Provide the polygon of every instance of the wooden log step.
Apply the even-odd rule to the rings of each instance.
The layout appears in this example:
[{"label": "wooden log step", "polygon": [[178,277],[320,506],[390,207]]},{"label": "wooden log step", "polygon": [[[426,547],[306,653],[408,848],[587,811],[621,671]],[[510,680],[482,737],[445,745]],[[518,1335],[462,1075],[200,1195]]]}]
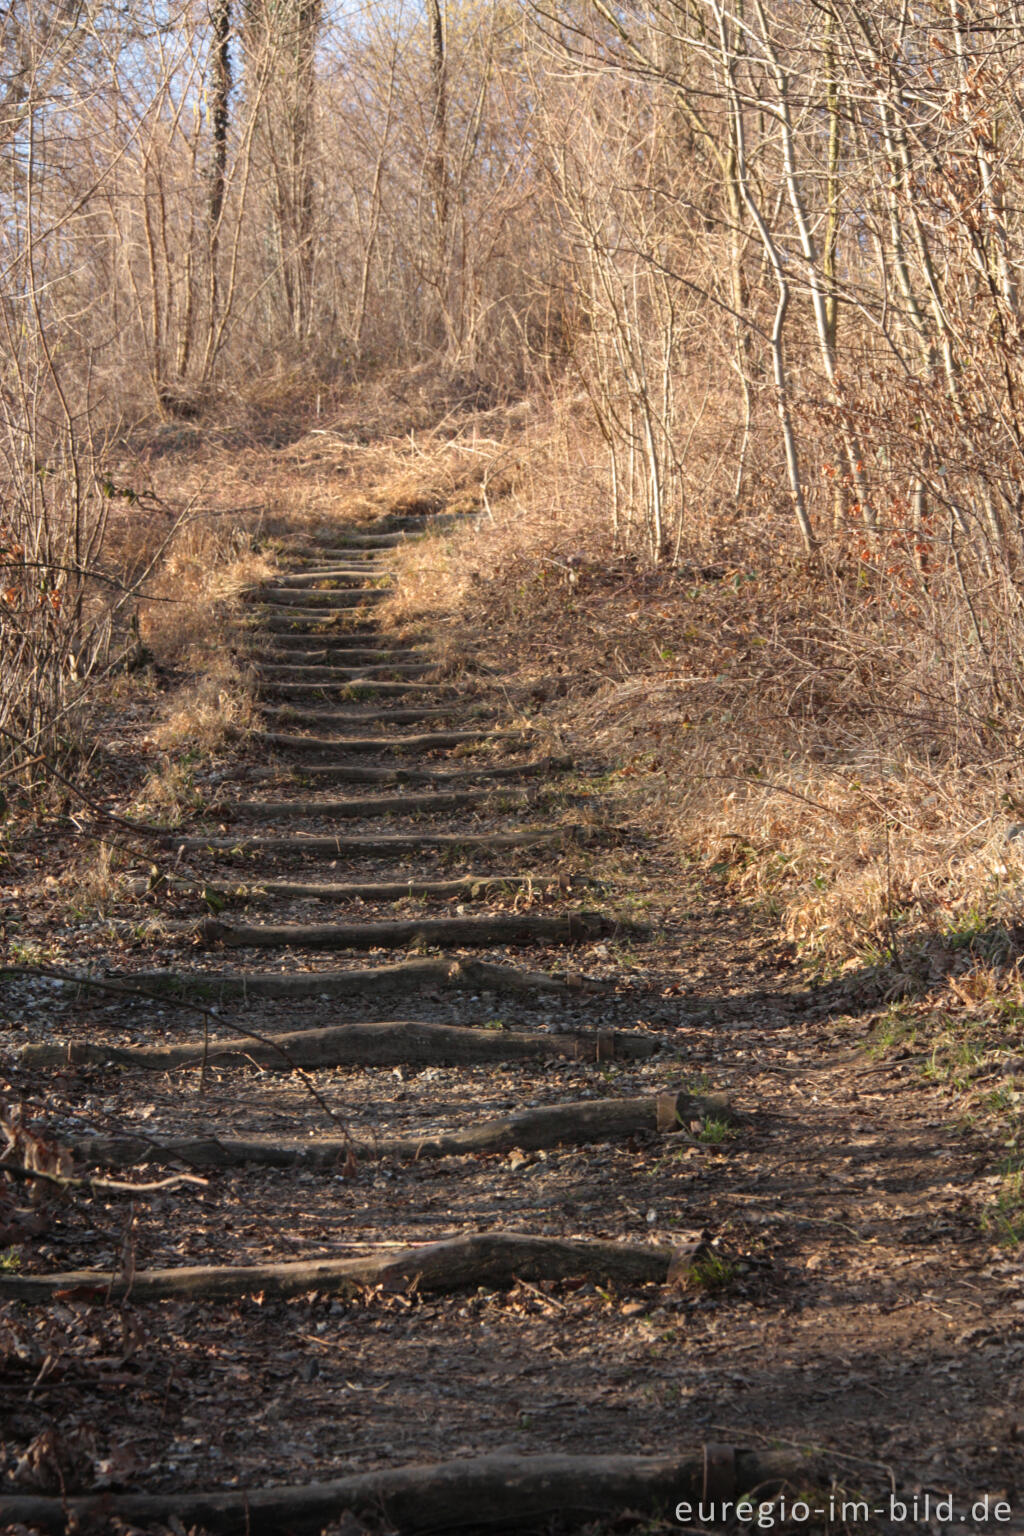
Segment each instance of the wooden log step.
[{"label": "wooden log step", "polygon": [[127,1278],[99,1270],[84,1270],[45,1275],[0,1274],[0,1298],[39,1302],[54,1301],[61,1293],[94,1292],[96,1301],[119,1301],[130,1293],[134,1304],[179,1298],[200,1299],[234,1299],[257,1292],[267,1298],[282,1299],[313,1291],[349,1295],[368,1285],[399,1294],[415,1283],[419,1291],[454,1291],[476,1286],[509,1287],[519,1279],[558,1281],[583,1277],[604,1284],[666,1283],[679,1251],[668,1246],[638,1245],[593,1239],[563,1239],[516,1232],[487,1232],[342,1259],[315,1259],[241,1266],[189,1266],[158,1270],[139,1270]]},{"label": "wooden log step", "polygon": [[354,589],[337,590],[297,589],[286,587],[263,586],[250,589],[247,595],[259,604],[301,609],[329,609],[356,606],[371,594],[383,595],[385,589],[379,585],[368,585],[364,579],[361,585]]},{"label": "wooden log step", "polygon": [[373,530],[354,530],[350,533],[319,539],[305,538],[279,545],[273,552],[273,557],[277,563],[304,561],[325,565],[344,564],[355,561],[385,561],[395,558],[390,552],[405,543],[405,531],[401,529]]},{"label": "wooden log step", "polygon": [[262,596],[252,602],[251,611],[258,624],[271,628],[274,620],[287,620],[294,624],[314,625],[331,622],[345,611],[356,609],[382,600],[388,594],[377,588],[366,588],[335,594],[341,601],[326,605],[318,605],[307,602],[274,600]]},{"label": "wooden log step", "polygon": [[433,644],[431,637],[419,630],[395,632],[375,625],[358,622],[326,630],[321,634],[267,634],[262,643],[271,651],[320,650],[328,651],[367,650],[407,651],[416,646]]},{"label": "wooden log step", "polygon": [[611,1032],[535,1033],[405,1021],[348,1024],[282,1033],[269,1038],[213,1038],[205,1049],[202,1041],[160,1046],[119,1046],[83,1041],[26,1045],[14,1054],[23,1066],[37,1068],[63,1065],[115,1065],[142,1070],[167,1071],[189,1069],[201,1065],[285,1072],[301,1069],[411,1065],[475,1065],[501,1061],[563,1059],[586,1061],[650,1058],[661,1044],[650,1036]]},{"label": "wooden log step", "polygon": [[[292,709],[308,714],[316,708],[321,716],[344,714],[344,707],[353,690],[389,685],[382,692],[366,697],[396,696],[402,709],[400,695],[409,694],[425,708],[433,708],[450,716],[454,710],[466,711],[469,706],[459,698],[457,684],[431,678],[431,666],[405,667],[371,666],[337,669],[348,674],[332,678],[295,675],[274,675],[277,669],[260,669],[254,679],[257,690],[263,691],[268,701],[268,710],[284,713],[293,699]],[[366,710],[366,719],[379,719],[386,709],[386,705]],[[429,697],[432,690],[441,697],[431,706]],[[307,698],[313,702],[307,706],[303,701]]]},{"label": "wooden log step", "polygon": [[352,677],[334,682],[294,682],[257,679],[257,691],[260,697],[283,698],[382,697],[416,694],[437,694],[440,690],[452,694],[452,685],[434,681],[426,682],[414,680],[392,680],[371,674],[373,669],[353,669]]},{"label": "wooden log step", "polygon": [[352,1156],[360,1160],[392,1158],[400,1161],[477,1154],[505,1153],[516,1148],[529,1151],[612,1141],[642,1134],[673,1134],[683,1130],[699,1130],[710,1119],[732,1124],[736,1116],[726,1095],[691,1096],[683,1091],[654,1095],[564,1103],[528,1109],[453,1130],[424,1133],[421,1137],[382,1138],[359,1142],[347,1136],[300,1140],[196,1136],[160,1143],[148,1137],[93,1135],[71,1141],[71,1149],[79,1161],[91,1168],[166,1166],[182,1162],[193,1168],[226,1168],[250,1165],[281,1167],[330,1168]]},{"label": "wooden log step", "polygon": [[424,502],[404,511],[395,510],[378,516],[366,523],[324,531],[322,535],[312,535],[314,542],[321,540],[330,542],[336,539],[365,538],[379,538],[397,534],[415,535],[421,532],[429,523],[434,521],[441,505],[432,501],[429,505]]},{"label": "wooden log step", "polygon": [[325,564],[344,563],[350,560],[369,563],[389,558],[387,552],[403,545],[407,541],[400,533],[373,537],[364,536],[356,537],[347,543],[313,544],[307,543],[290,545],[276,554],[275,558],[286,567],[296,563],[313,561]]},{"label": "wooden log step", "polygon": [[421,497],[406,503],[405,509],[397,508],[374,519],[371,525],[356,531],[376,535],[397,532],[417,534],[439,520],[443,511],[443,500],[435,497]]},{"label": "wooden log step", "polygon": [[[322,564],[345,563],[355,560],[385,560],[393,558],[390,553],[391,544],[369,544],[341,543],[334,536],[312,537],[305,536],[279,545],[274,553],[278,560],[290,560],[300,557],[317,561]],[[343,537],[348,538],[383,537],[390,538],[402,532],[398,529],[349,530]]]},{"label": "wooden log step", "polygon": [[196,932],[204,945],[238,948],[282,948],[322,950],[396,948],[415,945],[430,946],[452,945],[487,948],[500,945],[523,946],[534,944],[577,944],[636,930],[604,915],[581,911],[554,916],[527,914],[498,914],[473,917],[442,917],[341,924],[232,924],[215,917],[204,918]]},{"label": "wooden log step", "polygon": [[[356,633],[348,628],[349,617],[357,618],[357,609],[337,610],[291,609],[266,605],[260,608],[253,606],[249,610],[252,619],[248,632],[259,632],[276,637],[291,636],[301,640],[305,645],[312,638],[318,643],[335,634]],[[358,594],[361,602],[378,600],[371,594]]]},{"label": "wooden log step", "polygon": [[502,833],[476,834],[469,832],[443,833],[424,830],[407,833],[358,836],[276,835],[271,834],[240,838],[181,836],[175,831],[160,834],[161,840],[176,847],[192,851],[218,851],[244,856],[255,853],[271,853],[305,858],[374,857],[406,853],[425,853],[435,851],[505,851],[509,849],[536,846],[560,846],[586,835],[586,829],[574,824],[564,826],[532,828]]},{"label": "wooden log step", "polygon": [[[314,783],[320,780],[338,780],[354,783],[379,784],[430,784],[447,785],[468,782],[499,782],[557,775],[573,768],[572,759],[549,757],[526,763],[507,765],[431,770],[395,766],[367,766],[351,763],[306,764],[291,773],[292,780],[301,783]],[[256,771],[255,777],[279,780],[282,775],[277,769],[269,768]]]},{"label": "wooden log step", "polygon": [[298,752],[365,753],[372,752],[399,753],[424,753],[469,744],[480,744],[490,741],[502,741],[525,744],[523,733],[513,731],[460,729],[456,730],[427,732],[409,736],[327,737],[290,735],[277,732],[254,733],[254,739],[283,750]]},{"label": "wooden log step", "polygon": [[[242,662],[254,664],[260,672],[266,669],[281,673],[277,681],[303,680],[303,672],[310,667],[332,669],[339,668],[356,675],[371,669],[385,673],[397,671],[397,676],[402,676],[405,668],[415,665],[424,668],[438,664],[433,658],[424,656],[420,651],[397,652],[393,654],[377,653],[379,659],[371,660],[373,652],[340,649],[336,651],[284,651],[274,654],[263,651],[251,656],[242,656]],[[307,655],[326,657],[321,661],[302,659]]]},{"label": "wooden log step", "polygon": [[284,546],[272,552],[278,564],[294,564],[299,561],[315,562],[319,565],[345,565],[348,561],[361,562],[389,561],[396,558],[391,552],[405,543],[401,535],[384,535],[379,541],[340,544],[334,539],[323,544],[310,544],[309,539]]},{"label": "wooden log step", "polygon": [[266,661],[271,664],[299,666],[327,664],[354,665],[362,661],[379,662],[384,661],[409,662],[434,659],[421,643],[357,634],[353,640],[345,634],[333,635],[329,633],[322,636],[292,636],[272,634],[256,637],[257,643],[242,653],[243,659],[255,662]]},{"label": "wooden log step", "polygon": [[[324,709],[308,708],[292,705],[261,704],[261,714],[266,718],[299,725],[326,726],[334,725],[341,729],[354,724],[377,724],[385,728],[392,724],[413,724],[424,720],[441,719],[450,721],[455,714],[472,716],[475,712],[473,708],[464,711],[455,700],[449,707],[422,705],[408,707]],[[387,737],[381,741],[386,744]]]},{"label": "wooden log step", "polygon": [[[324,816],[342,819],[363,819],[393,815],[411,815],[473,808],[487,804],[492,798],[492,792],[482,790],[457,793],[432,793],[353,798],[341,800],[280,800],[232,801],[224,805],[211,808],[212,814],[229,818],[262,819],[270,820]],[[528,806],[532,801],[526,793],[509,790],[504,795],[515,807]]]},{"label": "wooden log step", "polygon": [[459,690],[454,682],[440,680],[429,675],[434,669],[425,665],[413,668],[377,666],[336,669],[346,675],[318,678],[298,679],[291,677],[276,678],[265,672],[257,674],[254,680],[257,695],[268,700],[301,700],[322,701],[325,706],[335,701],[343,703],[348,699],[399,698],[408,695],[428,698],[433,695],[455,700]]},{"label": "wooden log step", "polygon": [[260,629],[272,633],[282,628],[287,632],[299,634],[347,633],[365,622],[371,605],[384,599],[388,594],[377,588],[369,588],[341,594],[351,600],[347,604],[330,607],[319,607],[303,603],[251,602],[248,611],[250,629]]},{"label": "wooden log step", "polygon": [[382,1522],[406,1536],[436,1536],[437,1532],[530,1531],[576,1526],[629,1511],[657,1520],[682,1503],[719,1505],[724,1498],[734,1510],[737,1498],[752,1489],[752,1510],[786,1487],[822,1488],[815,1501],[823,1505],[830,1485],[829,1471],[792,1451],[761,1451],[697,1445],[696,1449],[665,1455],[521,1455],[503,1452],[436,1463],[386,1467],[322,1483],[179,1493],[144,1494],[103,1492],[84,1496],[15,1494],[0,1497],[0,1521],[58,1536],[115,1521],[120,1528],[167,1526],[211,1532],[211,1536],[315,1536],[347,1515],[365,1516],[375,1530]]},{"label": "wooden log step", "polygon": [[[325,538],[300,538],[279,545],[273,553],[276,559],[290,561],[301,558],[325,564],[369,560],[391,560],[390,550],[393,546],[389,544],[359,544],[353,543],[339,544],[337,537],[330,536]],[[365,537],[367,530],[352,530],[346,537]],[[384,537],[394,537],[393,533],[385,533]],[[377,530],[378,537],[381,531]]]},{"label": "wooden log step", "polygon": [[275,569],[273,573],[264,579],[266,584],[279,588],[286,588],[300,594],[310,589],[332,590],[332,583],[342,586],[386,584],[396,578],[395,563],[363,562],[323,566],[312,564],[290,565],[283,569]]},{"label": "wooden log step", "polygon": [[267,666],[300,674],[307,668],[328,666],[338,664],[351,667],[360,664],[380,665],[386,663],[409,664],[416,661],[426,662],[433,659],[419,648],[411,646],[384,648],[333,646],[311,644],[306,649],[267,647],[248,651],[242,659],[259,667]]},{"label": "wooden log step", "polygon": [[357,608],[368,600],[379,601],[387,595],[387,590],[378,583],[365,582],[358,586],[341,590],[325,591],[298,589],[283,589],[266,586],[249,588],[245,594],[257,610],[305,614],[309,613],[321,620],[328,618],[333,610]]},{"label": "wooden log step", "polygon": [[[140,879],[127,882],[130,894],[141,896],[164,888],[196,896],[212,895],[225,902],[259,903],[289,898],[321,899],[342,902],[355,900],[389,902],[418,897],[481,899],[488,896],[513,895],[534,885],[544,887],[553,877],[525,874],[500,876],[473,875],[452,880],[425,880],[412,878],[387,881],[314,883],[290,880],[272,880],[255,883],[215,880],[201,882],[173,876],[154,880]],[[585,877],[560,874],[556,878],[560,890],[566,891],[592,883]]]},{"label": "wooden log step", "polygon": [[287,544],[274,552],[277,560],[292,563],[301,560],[320,565],[376,563],[394,561],[391,549],[398,546],[387,544],[347,544],[339,547],[334,541],[314,542],[305,540]]},{"label": "wooden log step", "polygon": [[420,632],[398,635],[382,631],[376,626],[356,623],[341,629],[329,629],[318,635],[279,633],[268,635],[263,643],[277,651],[302,650],[314,647],[334,653],[360,647],[369,648],[406,649],[429,642],[429,637]]},{"label": "wooden log step", "polygon": [[[300,999],[375,998],[449,989],[479,993],[507,993],[517,997],[570,1000],[582,993],[604,993],[613,990],[613,985],[577,976],[565,978],[466,957],[440,956],[344,970],[296,971],[182,971],[162,970],[116,973],[102,979],[103,990],[133,998],[140,994],[219,1001],[251,998]],[[86,976],[67,981],[68,988],[89,987],[93,978]]]},{"label": "wooden log step", "polygon": [[405,534],[414,527],[418,530],[422,523],[401,525],[373,530],[357,530],[333,532],[321,538],[309,538],[304,543],[289,544],[285,550],[285,554],[296,555],[301,550],[323,558],[344,558],[349,551],[361,549],[371,551],[397,547],[405,542]]},{"label": "wooden log step", "polygon": [[271,584],[278,588],[303,589],[324,582],[364,583],[368,580],[390,579],[393,575],[392,567],[384,565],[356,564],[337,564],[322,566],[312,566],[275,572]]},{"label": "wooden log step", "polygon": [[352,681],[385,679],[420,678],[436,668],[436,663],[429,661],[390,661],[347,665],[343,664],[313,663],[304,664],[260,661],[256,663],[259,683],[311,683],[342,686]]}]

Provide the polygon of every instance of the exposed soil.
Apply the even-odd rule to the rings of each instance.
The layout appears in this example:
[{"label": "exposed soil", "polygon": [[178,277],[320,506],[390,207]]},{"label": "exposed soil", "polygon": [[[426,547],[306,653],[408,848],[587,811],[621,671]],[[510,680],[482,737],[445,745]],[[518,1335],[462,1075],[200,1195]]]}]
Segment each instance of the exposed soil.
[{"label": "exposed soil", "polygon": [[[320,1482],[357,1472],[501,1452],[674,1454],[713,1442],[792,1449],[817,1508],[863,1494],[871,1513],[792,1519],[792,1530],[1024,1530],[1024,1297],[1018,1252],[997,1246],[978,1218],[999,1182],[997,1146],[954,1115],[946,1088],[923,1079],[913,1059],[873,1060],[854,987],[809,993],[766,921],[676,866],[656,840],[630,827],[628,790],[594,787],[604,765],[503,710],[500,678],[406,680],[374,672],[326,691],[321,675],[296,685],[289,704],[333,713],[331,726],[289,723],[293,751],[256,737],[161,844],[179,852],[172,883],[122,892],[101,920],[54,935],[44,885],[45,829],[22,843],[11,934],[97,981],[139,975],[146,997],[73,986],[31,972],[5,978],[2,1029],[10,1097],[32,1108],[31,1133],[15,1133],[10,1158],[64,1174],[55,1146],[83,1148],[89,1136],[279,1138],[423,1138],[534,1106],[679,1092],[726,1092],[737,1115],[579,1145],[418,1159],[341,1157],[328,1167],[199,1169],[200,1182],[130,1197],[123,1192],[8,1188],[0,1390],[5,1409],[0,1520],[43,1519],[18,1499],[51,1496],[50,1527],[63,1528],[62,1498],[107,1492],[167,1495],[166,1519],[118,1523],[115,1507],[81,1516],[84,1528],[175,1530],[172,1499],[184,1492]],[[241,1289],[232,1300],[105,1301],[109,1281],[153,1269],[355,1256],[476,1233],[514,1232],[683,1250],[685,1262],[656,1282],[607,1285],[599,1274],[428,1292],[413,1284],[276,1300]],[[447,954],[560,978],[560,989],[373,980],[353,996],[321,994],[316,974],[371,971],[410,958],[409,946],[353,949],[219,945],[211,908],[221,924],[343,924],[592,911],[611,931],[570,945],[453,947]],[[205,1035],[236,1040],[374,1019],[453,1024],[472,1031],[642,1037],[656,1048],[644,1060],[599,1050],[598,1058],[283,1070],[198,1065]],[[194,1041],[195,1063],[171,1073],[100,1064],[38,1067],[19,1054],[26,1045],[154,1045]],[[509,1527],[707,1529],[707,1522],[674,1520],[664,1501],[520,1517],[509,1494]],[[404,882],[502,875],[506,887],[393,899],[275,894],[267,882]],[[403,809],[403,799],[444,786],[345,783],[345,767],[464,773],[454,790],[486,797],[475,806]],[[316,613],[280,626],[290,600],[309,608],[309,587],[274,590],[273,627],[256,628],[260,656],[286,660],[301,635],[314,652],[324,632]],[[392,709],[428,720],[441,704],[448,725],[514,730],[518,737],[394,752],[388,737],[443,728],[387,719]],[[311,975],[310,992],[294,999],[218,997],[222,971]],[[359,605],[331,618],[331,630],[388,653],[401,643]],[[11,1299],[23,1277],[86,1270],[96,1276],[46,1303]],[[340,1531],[414,1529],[412,1518],[364,1508]],[[324,840],[404,835],[396,854],[324,849]],[[330,801],[389,798],[397,813],[339,818]],[[529,777],[487,775],[569,751],[575,764]],[[378,750],[309,749],[308,738],[381,735]],[[559,834],[535,847],[475,845],[528,827]],[[175,1168],[90,1168],[113,1179],[155,1182]],[[180,977],[194,1007],[153,983],[158,968]],[[317,590],[360,594],[350,577],[316,576]],[[322,840],[310,851],[253,845],[269,838]],[[972,1513],[984,1498],[1010,1506],[1007,1518]],[[286,567],[325,569],[315,549]],[[339,777],[325,786],[310,769],[329,762]],[[892,1495],[908,1505],[906,1518],[888,1518]],[[477,1528],[453,1508],[451,1529]],[[284,1515],[259,1528],[292,1529]]]}]

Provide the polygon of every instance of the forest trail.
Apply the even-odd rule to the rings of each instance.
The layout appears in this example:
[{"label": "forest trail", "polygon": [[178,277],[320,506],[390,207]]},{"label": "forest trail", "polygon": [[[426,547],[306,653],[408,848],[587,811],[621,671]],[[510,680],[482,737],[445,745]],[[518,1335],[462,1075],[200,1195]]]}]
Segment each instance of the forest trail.
[{"label": "forest trail", "polygon": [[[390,553],[427,521],[395,516],[286,549],[274,577],[251,595],[246,643],[258,673],[263,720],[248,757],[165,843],[178,860],[162,891],[172,965],[107,976],[52,1003],[53,1028],[21,1045],[16,1062],[53,1135],[98,1179],[94,1223],[69,1200],[22,1267],[0,1272],[10,1350],[3,1383],[10,1435],[0,1521],[64,1531],[72,1507],[86,1529],[314,1531],[622,1529],[629,1512],[650,1532],[706,1528],[672,1516],[676,1502],[815,1493],[816,1505],[867,1498],[867,1518],[808,1516],[800,1530],[940,1530],[941,1521],[889,1518],[889,1496],[950,1489],[962,1514],[979,1498],[1015,1501],[1024,1332],[1019,1265],[978,1235],[975,1194],[991,1173],[983,1152],[910,1060],[872,1061],[857,1018],[840,1019],[795,986],[742,915],[693,889],[669,936],[623,912],[602,884],[602,849],[626,849],[641,885],[659,858],[594,790],[594,765],[575,763],[497,709],[490,681],[439,673],[426,636],[388,630],[374,615],[394,576]],[[169,1180],[129,1201],[116,1182]]]}]

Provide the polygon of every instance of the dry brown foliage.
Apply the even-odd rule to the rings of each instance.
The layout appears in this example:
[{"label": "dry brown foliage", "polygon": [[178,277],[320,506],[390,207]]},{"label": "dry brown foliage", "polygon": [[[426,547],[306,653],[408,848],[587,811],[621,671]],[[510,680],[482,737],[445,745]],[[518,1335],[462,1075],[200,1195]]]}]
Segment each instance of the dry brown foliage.
[{"label": "dry brown foliage", "polygon": [[[616,552],[604,511],[606,491],[578,412],[562,406],[488,449],[506,489],[473,518],[456,521],[403,553],[403,580],[388,614],[411,622],[428,618],[441,634],[448,665],[501,672],[511,702],[611,764],[620,783],[674,839],[680,853],[777,913],[784,934],[820,965],[858,964],[985,914],[995,922],[1011,916],[1024,872],[1024,847],[1014,824],[1024,817],[1024,798],[1012,722],[978,715],[965,679],[973,662],[969,645],[952,646],[940,594],[915,623],[900,585],[857,558],[809,562],[780,537],[774,517],[706,520],[685,564],[655,570],[636,556]],[[442,485],[473,460],[467,445],[457,440],[437,447],[433,462],[410,458],[399,479]]]}]

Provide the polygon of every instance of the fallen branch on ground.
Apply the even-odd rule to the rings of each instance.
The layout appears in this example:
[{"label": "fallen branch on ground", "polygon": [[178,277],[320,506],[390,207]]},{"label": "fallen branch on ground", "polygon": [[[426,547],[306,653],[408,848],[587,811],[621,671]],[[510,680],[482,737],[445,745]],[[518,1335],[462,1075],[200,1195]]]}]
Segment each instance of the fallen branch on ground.
[{"label": "fallen branch on ground", "polygon": [[[355,783],[391,784],[418,783],[443,785],[462,782],[516,781],[525,778],[559,774],[567,771],[573,766],[569,758],[546,758],[529,762],[486,766],[481,765],[455,769],[419,769],[408,767],[369,767],[348,763],[310,763],[292,771],[292,777],[302,782],[315,782],[319,779],[339,778]],[[275,770],[267,770],[267,777],[281,777]]]},{"label": "fallen branch on ground", "polygon": [[517,1148],[530,1151],[562,1145],[577,1145],[649,1133],[672,1134],[711,1118],[731,1121],[735,1118],[727,1099],[717,1095],[693,1097],[683,1092],[662,1095],[561,1104],[522,1111],[462,1128],[403,1138],[382,1138],[365,1141],[335,1138],[290,1142],[205,1136],[162,1143],[129,1134],[80,1138],[71,1144],[75,1155],[94,1166],[118,1166],[185,1161],[189,1166],[222,1168],[248,1165],[330,1167],[351,1156],[358,1159],[390,1158],[409,1160],[504,1152]]},{"label": "fallen branch on ground", "polygon": [[[190,994],[217,998],[238,997],[330,997],[410,992],[419,993],[424,987],[445,986],[482,991],[509,992],[523,996],[550,995],[569,997],[584,992],[600,993],[614,991],[614,984],[583,977],[565,979],[482,961],[442,956],[434,959],[405,961],[354,970],[288,972],[204,972],[144,971],[101,980],[51,967],[16,966],[0,967],[0,974],[48,976],[65,982],[160,1002]],[[239,1026],[231,1025],[203,1006],[182,1001],[182,1006],[235,1030],[243,1037],[260,1038]]]},{"label": "fallen branch on ground", "polygon": [[293,1071],[300,1068],[363,1067],[370,1065],[476,1064],[499,1060],[535,1059],[556,1056],[579,1060],[635,1059],[653,1055],[661,1041],[647,1036],[608,1032],[551,1034],[509,1031],[404,1021],[351,1024],[283,1033],[276,1037],[249,1038],[253,1043],[215,1039],[157,1047],[98,1044],[88,1041],[23,1046],[16,1056],[22,1066],[38,1068],[65,1065],[118,1065],[146,1070],[169,1071],[204,1066],[239,1067],[252,1066],[266,1070]]},{"label": "fallen branch on ground", "polygon": [[591,1239],[560,1239],[515,1232],[489,1232],[343,1259],[318,1259],[239,1266],[196,1266],[140,1271],[121,1277],[95,1269],[40,1275],[0,1273],[0,1298],[43,1302],[82,1292],[97,1293],[114,1302],[130,1295],[135,1302],[160,1301],[176,1297],[195,1299],[235,1299],[252,1293],[278,1299],[314,1291],[349,1295],[364,1287],[379,1287],[386,1293],[401,1293],[412,1287],[420,1291],[454,1291],[477,1286],[508,1287],[519,1278],[556,1281],[584,1278],[598,1283],[643,1284],[683,1280],[701,1245],[692,1243],[680,1248],[644,1246]]},{"label": "fallen branch on ground", "polygon": [[[242,818],[275,820],[289,817],[345,819],[365,819],[393,816],[412,816],[488,806],[496,801],[493,792],[484,789],[450,793],[400,794],[384,797],[367,797],[338,800],[291,800],[235,801],[205,808],[204,815],[233,820]],[[535,801],[523,791],[507,790],[500,797],[503,808],[527,808]]]},{"label": "fallen branch on ground", "polygon": [[85,1527],[92,1515],[143,1526],[173,1518],[182,1527],[204,1529],[222,1536],[275,1536],[283,1530],[318,1536],[324,1525],[348,1512],[368,1515],[375,1525],[382,1517],[405,1536],[425,1536],[431,1532],[465,1530],[478,1532],[491,1526],[533,1529],[559,1516],[580,1520],[632,1509],[650,1515],[671,1514],[680,1502],[720,1506],[750,1492],[766,1499],[788,1486],[828,1486],[825,1474],[797,1452],[756,1451],[715,1444],[674,1456],[553,1454],[533,1456],[498,1453],[431,1464],[386,1467],[325,1483],[180,1494],[102,1494],[68,1498],[21,1496],[0,1498],[0,1521],[36,1527],[60,1536],[74,1523]]},{"label": "fallen branch on ground", "polygon": [[208,1187],[208,1180],[190,1175],[177,1175],[163,1180],[141,1184],[98,1178],[63,1176],[25,1167],[5,1160],[0,1160],[0,1173],[5,1173],[22,1182],[39,1182],[68,1191],[85,1190],[97,1194],[139,1195],[155,1193],[172,1189],[185,1185]]},{"label": "fallen branch on ground", "polygon": [[272,731],[251,733],[253,740],[279,749],[300,752],[426,753],[467,744],[476,744],[491,741],[504,741],[524,747],[527,743],[524,733],[509,731],[458,729],[447,731],[437,731],[402,737],[390,737],[379,735],[360,737],[323,737],[294,735]]},{"label": "fallen branch on ground", "polygon": [[398,854],[462,853],[498,851],[543,845],[560,847],[567,843],[586,838],[588,829],[574,824],[492,834],[431,832],[427,831],[372,836],[264,835],[234,837],[212,836],[183,836],[173,831],[162,833],[164,842],[189,851],[215,851],[238,857],[260,853],[335,861],[344,856],[387,857]]},{"label": "fallen branch on ground", "polygon": [[225,902],[237,901],[249,904],[292,896],[336,901],[357,899],[391,902],[413,897],[428,896],[451,897],[464,896],[474,899],[490,896],[513,896],[532,888],[542,893],[555,884],[560,892],[595,883],[584,876],[570,876],[561,872],[554,877],[535,874],[471,875],[450,880],[422,880],[411,877],[407,880],[355,882],[310,882],[273,879],[257,882],[211,880],[199,882],[184,878],[172,877],[130,881],[127,887],[132,895],[143,896],[164,889],[198,897],[211,893]]},{"label": "fallen branch on ground", "polygon": [[330,949],[361,949],[450,944],[487,947],[503,945],[572,944],[625,933],[637,934],[637,929],[616,919],[589,912],[569,912],[556,917],[527,914],[499,914],[476,917],[436,918],[417,918],[356,924],[311,924],[253,925],[228,923],[212,917],[203,920],[197,931],[204,944],[245,948],[260,947]]}]

